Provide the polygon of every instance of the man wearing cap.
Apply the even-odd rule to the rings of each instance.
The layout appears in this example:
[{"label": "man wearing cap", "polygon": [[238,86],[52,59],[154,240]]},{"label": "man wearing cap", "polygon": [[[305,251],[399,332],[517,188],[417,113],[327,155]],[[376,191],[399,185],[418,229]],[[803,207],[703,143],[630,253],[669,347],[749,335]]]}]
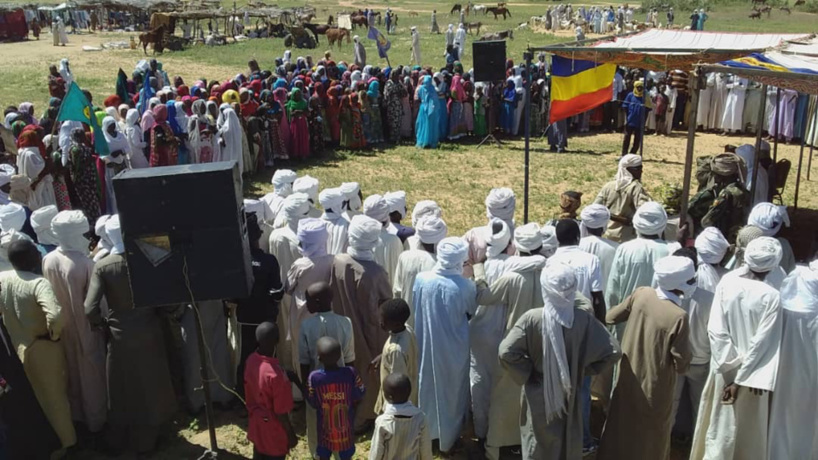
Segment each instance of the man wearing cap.
[{"label": "man wearing cap", "polygon": [[413,302],[413,288],[416,276],[422,272],[431,270],[436,263],[435,255],[437,243],[447,236],[448,229],[446,223],[439,217],[428,215],[420,218],[416,225],[416,234],[419,238],[420,248],[407,250],[400,254],[394,276],[392,286],[394,298],[401,298],[406,301],[410,308],[410,314],[407,324],[414,325]]},{"label": "man wearing cap", "polygon": [[416,278],[414,288],[414,306],[416,338],[420,355],[418,396],[419,408],[427,415],[428,429],[432,440],[438,439],[441,453],[450,453],[459,437],[468,411],[469,338],[469,319],[476,311],[476,289],[474,283],[462,276],[463,266],[468,257],[469,248],[461,238],[449,237],[442,240],[437,246],[437,260],[433,270],[421,273]]},{"label": "man wearing cap", "polygon": [[539,281],[543,308],[532,309],[522,315],[500,344],[499,359],[507,375],[524,388],[520,422],[523,459],[575,459],[582,457],[582,415],[578,389],[587,374],[595,374],[603,371],[619,360],[621,353],[619,346],[600,322],[595,319],[589,303],[577,295],[574,269],[558,263],[540,274]]},{"label": "man wearing cap", "polygon": [[330,285],[333,292],[333,312],[347,317],[352,321],[354,336],[356,369],[363,380],[367,390],[363,400],[356,409],[355,422],[356,429],[366,429],[376,417],[374,409],[380,387],[380,380],[376,373],[369,372],[369,366],[373,359],[381,353],[388,336],[387,332],[380,328],[377,322],[379,307],[382,303],[392,297],[390,283],[386,272],[375,260],[375,250],[383,227],[382,223],[363,215],[358,215],[353,217],[349,227],[347,253],[336,255],[331,270]]},{"label": "man wearing cap", "polygon": [[[622,156],[627,155],[630,146],[630,153],[635,154],[639,152],[642,141],[643,134],[644,114],[645,109],[643,101],[644,94],[643,90],[644,82],[638,79],[634,84],[632,92],[628,94],[622,104],[622,109],[626,111],[626,123],[624,133],[624,138],[622,148]],[[633,146],[631,147],[631,139],[633,136]]]},{"label": "man wearing cap", "polygon": [[768,446],[770,391],[775,389],[779,365],[779,353],[782,336],[782,319],[779,292],[764,281],[767,275],[780,264],[781,248],[777,240],[769,237],[759,237],[750,242],[744,253],[745,265],[725,275],[717,286],[708,327],[712,355],[710,374],[704,389],[690,459],[717,458],[732,459],[765,457]]},{"label": "man wearing cap", "polygon": [[734,241],[738,231],[744,223],[746,209],[749,204],[749,194],[745,188],[742,178],[743,172],[743,161],[735,153],[723,153],[714,157],[711,161],[710,169],[713,174],[713,184],[698,193],[691,199],[688,213],[692,218],[698,234],[702,227],[716,226],[729,241]]},{"label": "man wearing cap", "polygon": [[642,287],[608,312],[605,318],[608,324],[627,323],[621,342],[623,354],[608,416],[597,456],[600,460],[629,458],[638,459],[664,459],[670,456],[671,415],[676,376],[687,371],[691,357],[689,346],[689,327],[687,313],[680,307],[682,297],[691,295],[696,286],[694,263],[687,257],[669,256],[657,260],[654,265],[656,288]]},{"label": "man wearing cap", "polygon": [[635,237],[632,220],[635,212],[638,207],[651,200],[651,198],[644,189],[641,183],[642,171],[642,157],[634,154],[626,154],[620,159],[615,179],[604,185],[595,199],[594,204],[604,205],[610,212],[610,222],[605,233],[606,238],[619,243],[631,240]]}]

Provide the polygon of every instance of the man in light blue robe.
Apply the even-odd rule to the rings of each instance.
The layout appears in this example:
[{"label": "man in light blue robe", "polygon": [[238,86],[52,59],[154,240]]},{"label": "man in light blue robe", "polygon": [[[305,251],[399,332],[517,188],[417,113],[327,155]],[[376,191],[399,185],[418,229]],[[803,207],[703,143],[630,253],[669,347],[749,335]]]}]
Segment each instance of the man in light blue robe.
[{"label": "man in light blue robe", "polygon": [[419,407],[426,415],[431,439],[439,439],[440,452],[449,452],[459,437],[468,410],[469,390],[469,318],[476,313],[476,288],[473,282],[462,276],[463,265],[468,256],[468,247],[463,239],[455,237],[444,238],[438,245],[436,265],[432,271],[419,273],[413,288],[413,300],[415,316],[415,330],[420,356],[419,383]]}]

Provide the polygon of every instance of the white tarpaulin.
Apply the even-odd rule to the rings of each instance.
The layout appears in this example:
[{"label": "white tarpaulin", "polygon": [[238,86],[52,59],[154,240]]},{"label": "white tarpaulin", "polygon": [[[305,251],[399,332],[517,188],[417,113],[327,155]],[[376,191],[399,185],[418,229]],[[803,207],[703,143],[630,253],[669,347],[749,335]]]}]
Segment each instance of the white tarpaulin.
[{"label": "white tarpaulin", "polygon": [[754,50],[764,50],[781,45],[785,41],[808,37],[806,34],[769,34],[735,33],[657,29],[649,29],[640,33],[622,37],[618,37],[611,41],[602,41],[589,46],[593,48],[618,49],[628,50],[633,49],[645,50],[645,52],[654,49],[663,54],[676,50],[680,53],[693,52],[706,52],[710,50],[732,50],[748,52]]}]

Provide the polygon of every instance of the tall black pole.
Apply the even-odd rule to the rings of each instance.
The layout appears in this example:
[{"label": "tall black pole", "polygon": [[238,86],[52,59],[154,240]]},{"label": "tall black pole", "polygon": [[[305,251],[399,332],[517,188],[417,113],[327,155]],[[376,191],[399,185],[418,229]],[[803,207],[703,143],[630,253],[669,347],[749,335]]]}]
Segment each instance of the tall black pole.
[{"label": "tall black pole", "polygon": [[530,159],[530,121],[531,99],[530,92],[532,76],[531,71],[532,52],[529,50],[524,53],[525,63],[525,70],[526,80],[524,84],[525,88],[524,101],[524,122],[525,142],[524,151],[525,149],[524,170],[524,223],[528,224],[529,218],[529,181]]},{"label": "tall black pole", "polygon": [[763,84],[762,89],[762,99],[760,103],[757,118],[756,134],[755,149],[753,171],[753,177],[751,178],[750,201],[752,204],[755,199],[755,192],[757,185],[758,172],[760,155],[761,139],[763,128],[763,122],[765,111],[768,87],[767,84]]},{"label": "tall black pole", "polygon": [[641,134],[639,154],[643,157],[643,150],[645,141],[645,137],[647,116],[647,99],[648,95],[647,82],[647,72],[642,68],[643,76],[643,90],[642,113]]},{"label": "tall black pole", "polygon": [[775,123],[775,134],[774,141],[773,160],[773,164],[777,164],[777,156],[778,142],[780,135],[781,126],[780,125],[780,119],[781,97],[781,89],[777,87],[776,94],[776,103],[774,123]]},{"label": "tall black pole", "polygon": [[809,182],[810,177],[812,161],[814,146],[814,141],[816,126],[816,122],[818,122],[818,98],[816,98],[816,104],[815,111],[813,115],[814,119],[813,120],[813,130],[812,128],[813,135],[810,141],[810,147],[808,159],[807,175],[807,179]]}]

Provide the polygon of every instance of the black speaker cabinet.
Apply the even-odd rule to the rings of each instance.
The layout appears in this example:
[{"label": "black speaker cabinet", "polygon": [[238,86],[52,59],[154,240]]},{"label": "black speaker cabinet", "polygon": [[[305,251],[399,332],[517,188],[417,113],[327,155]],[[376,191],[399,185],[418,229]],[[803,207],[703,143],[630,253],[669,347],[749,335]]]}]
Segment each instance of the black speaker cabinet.
[{"label": "black speaker cabinet", "polygon": [[240,174],[236,162],[217,163],[136,169],[124,171],[115,177],[113,182],[119,213],[135,307],[148,307],[189,302],[191,297],[182,272],[186,261],[192,293],[196,301],[241,298],[249,295],[252,282],[251,261],[243,208]]},{"label": "black speaker cabinet", "polygon": [[473,78],[475,82],[493,82],[505,80],[506,76],[505,70],[506,60],[506,43],[503,39],[496,41],[477,41],[473,42],[473,55],[474,73]]}]

